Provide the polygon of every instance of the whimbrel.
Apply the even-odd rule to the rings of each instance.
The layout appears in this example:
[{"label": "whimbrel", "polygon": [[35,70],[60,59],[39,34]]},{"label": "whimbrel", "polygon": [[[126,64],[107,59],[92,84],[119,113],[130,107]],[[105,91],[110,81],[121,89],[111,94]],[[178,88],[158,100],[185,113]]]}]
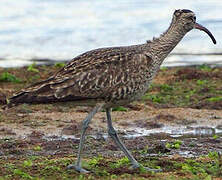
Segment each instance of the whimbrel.
[{"label": "whimbrel", "polygon": [[[207,33],[216,45],[216,40],[208,29],[197,23],[195,13],[186,9],[179,10],[174,12],[171,24],[167,30],[159,38],[155,38],[151,41],[148,41],[144,44],[121,47],[102,48],[86,52],[76,57],[60,70],[48,79],[32,85],[24,89],[9,99],[9,103],[5,106],[8,108],[23,103],[48,103],[72,101],[79,105],[93,106],[93,109],[83,121],[80,141],[76,163],[68,166],[68,168],[73,168],[78,171],[84,173],[88,172],[81,165],[81,155],[85,137],[85,133],[88,126],[94,115],[104,107],[107,117],[108,133],[119,148],[123,151],[130,161],[133,168],[139,168],[140,165],[128,150],[119,138],[112,124],[111,115],[111,108],[117,106],[126,104],[138,99],[145,94],[148,89],[150,83],[159,69],[161,64],[166,57],[189,31],[193,29],[198,29]],[[155,169],[145,168],[150,171],[160,171]]]}]

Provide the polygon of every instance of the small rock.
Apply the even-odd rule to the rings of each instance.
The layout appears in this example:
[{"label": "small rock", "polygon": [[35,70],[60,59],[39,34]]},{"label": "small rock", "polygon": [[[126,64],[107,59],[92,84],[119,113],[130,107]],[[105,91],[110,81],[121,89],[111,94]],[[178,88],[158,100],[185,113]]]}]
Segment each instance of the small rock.
[{"label": "small rock", "polygon": [[160,144],[155,146],[154,148],[150,149],[147,150],[148,153],[156,153],[154,154],[163,153],[167,153],[171,151],[170,149],[166,148],[165,144],[163,143]]},{"label": "small rock", "polygon": [[7,100],[6,95],[1,92],[0,93],[0,104],[6,104],[7,102]]}]

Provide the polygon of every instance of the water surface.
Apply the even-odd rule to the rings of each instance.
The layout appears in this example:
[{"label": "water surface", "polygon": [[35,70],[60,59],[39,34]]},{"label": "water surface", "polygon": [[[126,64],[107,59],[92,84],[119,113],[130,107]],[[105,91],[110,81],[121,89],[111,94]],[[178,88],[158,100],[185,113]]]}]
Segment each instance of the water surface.
[{"label": "water surface", "polygon": [[138,1],[126,0],[115,1],[113,0],[86,0],[82,1],[78,0],[65,0],[61,1],[57,0],[23,0],[17,1],[1,0],[0,13],[0,67],[4,67],[21,66],[29,64],[34,60],[38,62],[45,62],[40,60],[58,61],[69,60],[85,51],[101,47],[126,45],[143,43],[147,40],[159,35],[167,29],[171,20],[174,10],[180,8],[192,9],[197,14],[197,21],[211,30],[218,42],[216,47],[205,33],[194,30],[187,35],[166,60],[163,64],[168,66],[189,65],[208,63],[213,64],[222,64],[222,45],[220,41],[222,34],[222,15],[221,11],[222,7],[222,1],[218,0],[206,0],[202,1],[184,0],[176,1],[158,0],[154,1],[148,0],[136,0]]}]

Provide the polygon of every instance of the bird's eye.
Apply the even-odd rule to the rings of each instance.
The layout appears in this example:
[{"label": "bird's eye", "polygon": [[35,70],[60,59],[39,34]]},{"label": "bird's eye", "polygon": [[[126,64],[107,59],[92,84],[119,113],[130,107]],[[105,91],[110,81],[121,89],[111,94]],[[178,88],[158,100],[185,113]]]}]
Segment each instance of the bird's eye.
[{"label": "bird's eye", "polygon": [[196,20],[196,16],[188,16],[187,19],[192,20],[194,23]]}]

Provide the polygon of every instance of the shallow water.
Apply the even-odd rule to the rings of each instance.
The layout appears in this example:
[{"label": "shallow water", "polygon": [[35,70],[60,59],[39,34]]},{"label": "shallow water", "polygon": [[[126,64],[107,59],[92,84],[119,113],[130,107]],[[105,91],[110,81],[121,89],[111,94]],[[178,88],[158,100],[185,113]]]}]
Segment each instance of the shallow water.
[{"label": "shallow water", "polygon": [[[162,0],[153,1],[149,0],[140,0],[136,1],[128,0],[123,0],[116,2],[109,0],[104,1],[96,0],[92,1],[88,0],[82,1],[78,0],[74,1],[66,0],[61,1],[43,0],[23,0],[17,1],[1,0],[0,11],[1,12],[0,19],[0,67],[4,67],[21,66],[29,64],[34,60],[38,63],[49,63],[53,60],[58,61],[69,60],[81,53],[93,49],[101,47],[126,45],[143,43],[154,36],[159,36],[159,34],[166,30],[170,22],[173,11],[179,8],[185,8],[193,10],[197,16],[197,21],[211,30],[218,42],[216,47],[205,33],[194,30],[186,36],[164,63],[164,65],[170,66],[189,65],[208,63],[218,65],[222,65],[222,45],[220,41],[222,34],[222,15],[221,11],[222,7],[222,1],[216,0],[195,1],[191,0],[172,1]],[[42,60],[50,60],[48,61],[40,61]]]},{"label": "shallow water", "polygon": [[177,138],[177,137],[181,137],[186,135],[195,136],[193,137],[204,136],[211,136],[219,134],[222,134],[222,129],[218,129],[217,127],[207,126],[171,126],[167,125],[160,128],[150,129],[149,130],[144,128],[134,128],[134,132],[128,134],[124,136],[127,138],[133,138],[141,136],[151,136],[156,134],[157,135],[163,133],[168,134],[169,136]]},{"label": "shallow water", "polygon": [[[221,135],[222,133],[222,129],[220,128],[215,127],[211,126],[176,126],[164,125],[164,126],[160,128],[148,129],[144,128],[134,127],[131,129],[129,128],[126,130],[119,129],[120,133],[120,134],[124,134],[121,136],[127,139],[130,139],[138,137],[147,136],[159,135],[163,133],[167,134],[171,137],[176,138],[189,135],[193,137],[206,136]],[[78,139],[80,138],[73,135],[69,135],[63,134],[62,135],[60,131],[56,131],[53,133],[46,133],[43,138],[50,141],[55,140]],[[28,128],[26,131],[17,129],[12,130],[16,133],[6,136],[9,137],[26,138],[30,133],[31,135],[32,130]],[[96,134],[91,134],[90,136],[96,139],[104,139],[104,140],[108,138],[108,134],[106,133],[98,133]],[[2,137],[0,134],[0,139],[4,139],[5,135],[3,133]]]}]

